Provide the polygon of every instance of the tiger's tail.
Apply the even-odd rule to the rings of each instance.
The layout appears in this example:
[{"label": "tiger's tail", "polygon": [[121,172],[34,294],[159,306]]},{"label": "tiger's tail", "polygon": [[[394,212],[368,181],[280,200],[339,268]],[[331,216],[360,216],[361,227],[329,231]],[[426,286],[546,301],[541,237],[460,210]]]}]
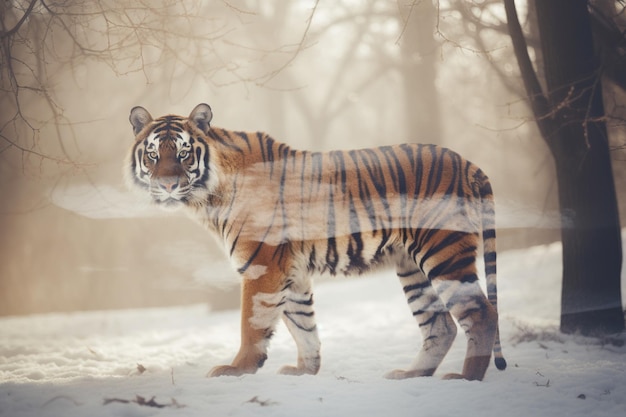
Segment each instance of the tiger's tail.
[{"label": "tiger's tail", "polygon": [[[497,259],[496,246],[495,207],[492,188],[488,179],[482,172],[479,172],[479,190],[482,206],[482,234],[486,281],[487,295],[489,301],[497,312],[497,276],[496,257]],[[506,361],[503,356],[500,338],[499,324],[497,322],[496,336],[493,349],[494,355],[494,361],[497,369],[504,370],[507,365]]]}]

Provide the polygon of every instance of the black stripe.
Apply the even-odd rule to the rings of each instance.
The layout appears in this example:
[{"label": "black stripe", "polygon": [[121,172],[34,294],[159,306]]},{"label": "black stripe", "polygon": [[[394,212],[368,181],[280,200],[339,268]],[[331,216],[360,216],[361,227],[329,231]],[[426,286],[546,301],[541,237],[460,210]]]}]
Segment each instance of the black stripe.
[{"label": "black stripe", "polygon": [[[438,253],[442,250],[449,247],[455,243],[456,243],[466,236],[466,233],[456,232],[451,232],[443,239],[437,244],[433,246],[423,255],[419,265],[420,269],[424,270],[423,266],[426,261],[430,258]],[[426,235],[430,235],[434,231],[429,231],[423,234]],[[428,274],[430,279],[431,273]]]},{"label": "black stripe", "polygon": [[252,148],[250,143],[249,136],[248,134],[244,132],[239,131],[234,133],[238,136],[247,144],[249,152],[250,151],[252,151]]},{"label": "black stripe", "polygon": [[310,306],[313,305],[313,294],[309,294],[309,298],[305,300],[297,300],[292,298],[288,298],[288,301],[297,304],[302,305],[306,305]]},{"label": "black stripe", "polygon": [[228,148],[236,151],[243,154],[244,150],[242,148],[236,145],[231,137],[228,135],[233,132],[222,129],[213,128],[207,132],[207,136],[219,143]]},{"label": "black stripe", "polygon": [[293,285],[294,281],[291,279],[287,279],[284,284],[282,290],[281,288],[281,292],[282,292],[288,289]]},{"label": "black stripe", "polygon": [[279,199],[278,203],[281,207],[281,211],[282,223],[280,226],[282,228],[281,233],[281,242],[288,240],[287,231],[288,226],[289,222],[288,219],[284,193],[285,193],[287,173],[288,162],[288,158],[282,158],[282,167],[280,181],[279,195]]},{"label": "black stripe", "polygon": [[[372,182],[380,197],[385,199],[386,195],[386,186],[384,178],[384,171],[375,149],[365,149],[360,151],[361,159]],[[387,203],[384,199],[382,203]],[[384,205],[388,208],[386,204]]]},{"label": "black stripe", "polygon": [[322,184],[323,171],[323,154],[319,153],[320,152],[316,152],[311,154],[312,164],[311,163],[312,169],[312,174],[310,180],[311,182],[314,178],[315,182],[318,186]]},{"label": "black stripe", "polygon": [[438,315],[438,313],[434,313],[430,318],[423,322],[419,323],[419,327],[421,327],[433,324],[436,320]]},{"label": "black stripe", "polygon": [[[259,132],[258,137],[259,135],[259,140],[265,147],[267,152],[266,156],[266,160],[271,162],[274,161],[274,149],[273,149],[275,142],[272,138],[268,137],[263,137]],[[271,172],[270,175],[271,177]]]},{"label": "black stripe", "polygon": [[355,166],[355,170],[357,177],[357,183],[359,187],[359,201],[361,201],[366,212],[369,220],[372,227],[373,235],[376,235],[377,227],[376,211],[375,211],[369,190],[366,184],[362,180],[361,175],[361,171],[359,168],[359,164],[358,155],[356,151],[349,151],[348,154],[351,158]]},{"label": "black stripe", "polygon": [[[297,322],[292,316],[292,314],[298,314],[296,313],[291,313],[287,311],[282,312],[295,326],[304,331],[311,332],[315,330],[316,329],[316,325],[315,324],[311,327],[306,327],[303,325]],[[312,313],[311,316],[313,315]]]},{"label": "black stripe", "polygon": [[484,311],[485,307],[481,305],[481,306],[475,308],[471,308],[464,311],[464,314],[458,317],[456,321],[460,322],[465,319],[471,315],[477,313],[481,313],[479,312]]},{"label": "black stripe", "polygon": [[447,259],[442,262],[441,262],[431,269],[428,273],[428,278],[432,280],[432,279],[440,276],[444,270],[448,269],[451,263],[451,259]]},{"label": "black stripe", "polygon": [[491,239],[496,237],[496,233],[495,229],[484,229],[483,232],[482,237],[483,235],[483,240],[486,240]]},{"label": "black stripe", "polygon": [[[399,145],[399,148],[404,152],[408,159],[411,166],[411,170],[416,168],[415,161],[415,156],[413,152],[415,146],[410,145],[406,143]],[[419,144],[417,147],[418,149],[418,153],[421,147]]]},{"label": "black stripe", "polygon": [[157,125],[152,131],[152,133],[157,134],[158,134],[168,129],[168,127],[167,123],[162,123],[164,124]]},{"label": "black stripe", "polygon": [[283,312],[288,315],[292,315],[301,316],[310,317],[314,316],[315,313],[312,311],[296,311],[294,312],[288,311]]},{"label": "black stripe", "polygon": [[408,277],[421,272],[421,270],[420,269],[416,269],[408,272],[397,272],[396,275],[401,278],[403,278]]},{"label": "black stripe", "polygon": [[[433,279],[440,276],[450,274],[456,271],[461,270],[475,262],[475,258],[473,256],[462,258],[454,262],[450,259],[444,261],[432,268],[428,275],[429,279]],[[467,279],[468,275],[464,275],[461,280]],[[474,282],[472,281],[466,281],[469,282]]]},{"label": "black stripe", "polygon": [[336,267],[339,261],[339,255],[337,250],[335,237],[329,237],[327,241],[327,249],[325,259],[325,266],[331,274],[336,274]]},{"label": "black stripe", "polygon": [[410,304],[416,300],[424,296],[424,291],[419,291],[409,297],[407,297],[407,303]]},{"label": "black stripe", "polygon": [[286,255],[288,251],[288,246],[284,243],[280,243],[275,249],[272,257],[272,261],[276,261],[279,264],[281,264],[284,256]]},{"label": "black stripe", "polygon": [[431,154],[432,158],[432,163],[428,175],[427,183],[427,187],[424,196],[429,198],[437,188],[441,180],[442,175],[443,167],[440,156],[437,154],[437,150],[434,145],[429,145],[431,146],[427,146]]},{"label": "black stripe", "polygon": [[[464,180],[468,180],[470,178],[470,174],[469,172],[472,165],[469,161],[464,161],[465,166],[463,178]],[[471,190],[474,196],[476,197],[480,197],[475,194],[475,187],[471,187]],[[464,195],[460,194],[458,195],[461,197]]]},{"label": "black stripe", "polygon": [[343,151],[335,151],[330,153],[330,157],[334,164],[335,182],[339,184],[344,197],[347,193],[346,169]]},{"label": "black stripe", "polygon": [[393,174],[392,163],[389,159],[390,157],[394,162],[397,179],[394,178],[393,182],[395,186],[395,190],[398,192],[400,201],[400,211],[399,215],[401,220],[401,228],[404,229],[409,226],[407,212],[406,208],[407,204],[407,189],[406,176],[402,165],[394,149],[390,147],[383,148],[383,152],[387,160],[387,164]]},{"label": "black stripe", "polygon": [[468,274],[466,274],[461,277],[459,281],[459,282],[464,283],[472,283],[478,281],[478,278],[476,274],[472,273]]},{"label": "black stripe", "polygon": [[368,266],[362,257],[364,246],[362,236],[360,232],[360,226],[358,218],[351,193],[349,195],[349,213],[350,239],[348,244],[347,253],[349,264],[346,269],[346,272],[353,270],[360,272],[367,270]]},{"label": "black stripe", "polygon": [[388,146],[385,146],[378,148],[381,153],[385,159],[385,164],[382,169],[387,168],[385,171],[390,175],[391,179],[391,183],[394,187],[397,192],[398,179],[397,181],[396,173],[391,166],[391,162],[388,156],[388,153],[393,153],[392,148]]},{"label": "black stripe", "polygon": [[[462,178],[459,174],[459,162],[456,156],[458,155],[443,148],[441,159],[442,166],[442,170],[445,169],[446,162],[444,156],[449,156],[450,160],[451,167],[448,171],[450,175],[449,178],[446,178],[449,182],[448,186],[444,194],[448,197],[456,193],[454,191],[456,187],[458,194],[458,189],[457,185],[461,187],[461,193],[463,187]],[[457,184],[457,178],[460,180],[460,184]]]},{"label": "black stripe", "polygon": [[399,159],[398,155],[396,153],[393,149],[389,147],[387,152],[392,158],[396,168],[397,180],[393,183],[398,186],[396,189],[402,197],[406,198],[407,190],[406,174],[405,174],[403,166]]},{"label": "black stripe", "polygon": [[245,272],[250,266],[259,253],[263,245],[263,242],[260,242],[254,251],[243,266],[239,268],[238,269],[237,271],[241,274],[245,273]]},{"label": "black stripe", "polygon": [[406,293],[416,290],[422,290],[430,286],[430,283],[427,281],[409,285],[403,287],[403,291]]},{"label": "black stripe", "polygon": [[316,269],[316,249],[314,245],[313,245],[309,253],[309,258],[307,267],[308,271],[312,271]]}]

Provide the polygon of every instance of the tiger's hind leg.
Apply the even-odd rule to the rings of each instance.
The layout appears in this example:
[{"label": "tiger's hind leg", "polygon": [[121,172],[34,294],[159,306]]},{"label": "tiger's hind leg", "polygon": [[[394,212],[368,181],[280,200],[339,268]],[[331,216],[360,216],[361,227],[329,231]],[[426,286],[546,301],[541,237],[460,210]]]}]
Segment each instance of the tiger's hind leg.
[{"label": "tiger's hind leg", "polygon": [[297,366],[286,365],[280,369],[278,373],[290,375],[316,374],[319,370],[321,361],[320,352],[321,346],[316,325],[313,306],[313,294],[310,289],[310,284],[307,283],[303,288],[298,288],[295,284],[291,285],[284,300],[282,318],[297,346],[298,352]]},{"label": "tiger's hind leg", "polygon": [[434,279],[432,283],[440,297],[465,332],[467,340],[467,348],[462,373],[445,375],[443,379],[455,379],[482,380],[488,367],[495,340],[497,327],[497,313],[482,291],[477,281],[476,275],[466,274],[456,275],[462,279]]},{"label": "tiger's hind leg", "polygon": [[422,335],[423,343],[420,351],[408,370],[394,370],[384,376],[390,379],[401,379],[422,376],[432,376],[449,350],[455,338],[457,331],[456,324],[428,280],[424,275],[417,264],[407,257],[403,257],[397,264],[397,274],[403,287],[408,303],[413,315],[417,321]]}]

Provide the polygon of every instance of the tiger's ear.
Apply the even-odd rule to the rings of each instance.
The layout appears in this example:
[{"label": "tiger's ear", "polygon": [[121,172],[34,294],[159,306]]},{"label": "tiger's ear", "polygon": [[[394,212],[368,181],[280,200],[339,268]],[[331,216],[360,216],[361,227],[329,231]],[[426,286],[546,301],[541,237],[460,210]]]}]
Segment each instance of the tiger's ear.
[{"label": "tiger's ear", "polygon": [[194,108],[190,114],[189,119],[201,130],[206,134],[210,128],[210,122],[212,119],[212,110],[208,104],[203,103],[198,105]]},{"label": "tiger's ear", "polygon": [[133,108],[132,107],[129,118],[130,122],[133,127],[134,134],[136,135],[149,123],[153,121],[152,117],[148,111],[144,108],[140,106],[137,106]]}]

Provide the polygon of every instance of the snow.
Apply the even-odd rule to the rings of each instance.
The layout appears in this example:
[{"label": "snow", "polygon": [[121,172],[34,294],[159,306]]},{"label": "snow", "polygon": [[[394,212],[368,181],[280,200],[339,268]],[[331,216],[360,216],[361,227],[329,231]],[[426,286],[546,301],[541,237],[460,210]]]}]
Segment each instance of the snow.
[{"label": "snow", "polygon": [[132,193],[120,186],[116,187],[109,185],[76,185],[58,184],[48,191],[48,197],[54,205],[92,219],[118,218],[159,217],[167,216],[172,214],[155,206],[147,196],[142,196],[137,193]]},{"label": "snow", "polygon": [[282,365],[295,362],[296,350],[285,328],[281,324],[271,344],[267,363],[257,374],[240,377],[205,378],[210,367],[230,362],[237,350],[239,339],[239,315],[237,311],[213,312],[205,305],[155,309],[52,314],[0,319],[0,416],[14,417],[35,416],[294,416],[450,416],[456,414],[490,416],[626,416],[626,347],[577,336],[562,335],[557,332],[560,294],[560,244],[555,244],[499,254],[499,301],[504,354],[510,367],[500,372],[491,365],[484,382],[442,381],[442,374],[460,371],[466,345],[461,333],[435,377],[393,381],[381,377],[389,370],[408,366],[420,345],[419,331],[411,316],[395,274],[387,270],[363,277],[320,282],[316,287],[316,313],[322,345],[322,369],[317,376],[287,377],[276,373]]}]

